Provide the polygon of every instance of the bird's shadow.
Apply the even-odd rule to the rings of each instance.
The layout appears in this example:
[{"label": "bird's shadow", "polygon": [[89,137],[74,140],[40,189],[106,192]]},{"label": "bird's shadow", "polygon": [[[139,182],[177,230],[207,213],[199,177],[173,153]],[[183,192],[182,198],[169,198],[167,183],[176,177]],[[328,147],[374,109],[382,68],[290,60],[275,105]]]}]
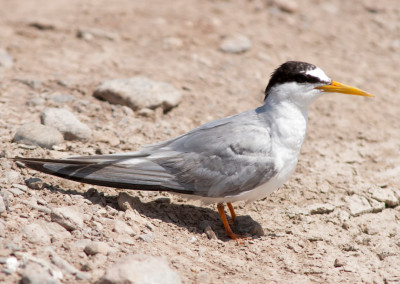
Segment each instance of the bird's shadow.
[{"label": "bird's shadow", "polygon": [[[81,192],[74,190],[68,190],[55,186],[45,184],[44,189],[58,192],[62,194],[75,195],[80,195],[94,204],[97,204],[103,207],[109,206],[119,211],[124,211],[128,209],[136,210],[140,214],[153,219],[156,219],[182,227],[193,233],[201,235],[205,232],[205,227],[210,226],[214,232],[217,238],[223,241],[230,241],[231,239],[224,232],[224,228],[219,215],[217,211],[207,207],[203,207],[192,205],[171,203],[169,198],[161,197],[153,201],[145,202],[141,201],[139,197],[130,195],[129,191],[121,190],[120,195],[110,196],[104,195],[104,192],[99,191],[95,188],[91,188],[85,192]],[[260,227],[262,226],[248,216],[244,216],[250,218],[252,222]],[[235,230],[234,226],[232,229]]]}]

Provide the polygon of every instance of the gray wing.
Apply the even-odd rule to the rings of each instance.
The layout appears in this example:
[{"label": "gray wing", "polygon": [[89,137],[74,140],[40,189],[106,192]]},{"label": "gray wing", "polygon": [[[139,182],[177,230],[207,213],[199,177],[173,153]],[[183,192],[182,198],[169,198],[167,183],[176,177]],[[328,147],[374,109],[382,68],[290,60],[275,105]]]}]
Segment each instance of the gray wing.
[{"label": "gray wing", "polygon": [[31,168],[65,178],[86,183],[130,189],[153,190],[163,190],[212,197],[221,197],[234,195],[254,188],[270,179],[276,172],[271,154],[271,144],[269,130],[259,120],[255,111],[250,111],[235,116],[211,122],[174,139],[147,147],[138,152],[122,154],[79,157],[59,160],[16,158]]},{"label": "gray wing", "polygon": [[177,139],[155,146],[156,155],[152,155],[157,163],[163,167],[174,176],[174,180],[185,188],[191,191],[196,195],[211,197],[221,197],[235,195],[252,189],[266,182],[277,173],[271,153],[271,144],[270,131],[259,119],[255,111],[250,111],[234,116],[207,124],[184,135]]}]

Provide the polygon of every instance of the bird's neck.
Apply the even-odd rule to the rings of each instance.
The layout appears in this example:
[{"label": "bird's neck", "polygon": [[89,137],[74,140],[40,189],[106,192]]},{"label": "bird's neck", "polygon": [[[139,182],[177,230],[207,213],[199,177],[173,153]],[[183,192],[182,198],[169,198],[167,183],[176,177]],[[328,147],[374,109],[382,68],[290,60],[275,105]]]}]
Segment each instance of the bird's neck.
[{"label": "bird's neck", "polygon": [[299,153],[305,137],[308,119],[308,106],[306,107],[300,106],[289,101],[279,101],[281,102],[266,101],[263,107],[265,111],[265,119],[269,120],[269,124],[271,128],[271,138],[274,146],[297,155]]}]

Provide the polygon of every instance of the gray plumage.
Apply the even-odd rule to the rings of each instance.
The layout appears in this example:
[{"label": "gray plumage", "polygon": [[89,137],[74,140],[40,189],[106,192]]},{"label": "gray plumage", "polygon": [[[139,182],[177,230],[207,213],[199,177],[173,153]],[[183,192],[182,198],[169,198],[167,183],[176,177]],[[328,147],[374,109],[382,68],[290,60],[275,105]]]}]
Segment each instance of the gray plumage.
[{"label": "gray plumage", "polygon": [[72,180],[98,185],[141,190],[162,190],[194,195],[204,197],[220,198],[228,196],[234,196],[252,189],[264,183],[277,173],[271,156],[271,144],[269,131],[262,122],[264,118],[258,115],[263,110],[259,108],[219,120],[213,121],[176,138],[147,147],[140,151],[123,154],[73,157],[62,160],[17,158],[28,166],[37,170]]}]

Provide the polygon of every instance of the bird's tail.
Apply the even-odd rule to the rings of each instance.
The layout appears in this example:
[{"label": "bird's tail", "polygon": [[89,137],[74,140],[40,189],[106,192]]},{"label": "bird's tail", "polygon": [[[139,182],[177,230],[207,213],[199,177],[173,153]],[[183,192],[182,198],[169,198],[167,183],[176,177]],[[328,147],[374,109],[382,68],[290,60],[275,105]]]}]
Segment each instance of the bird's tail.
[{"label": "bird's tail", "polygon": [[182,187],[182,185],[176,182],[171,174],[166,171],[163,167],[151,161],[139,157],[135,157],[134,162],[124,163],[120,162],[124,160],[132,160],[132,157],[111,155],[105,156],[92,156],[61,159],[49,159],[17,157],[13,159],[22,163],[26,166],[37,171],[79,182],[103,186],[128,189],[155,191],[168,191],[189,194],[192,192]]}]

